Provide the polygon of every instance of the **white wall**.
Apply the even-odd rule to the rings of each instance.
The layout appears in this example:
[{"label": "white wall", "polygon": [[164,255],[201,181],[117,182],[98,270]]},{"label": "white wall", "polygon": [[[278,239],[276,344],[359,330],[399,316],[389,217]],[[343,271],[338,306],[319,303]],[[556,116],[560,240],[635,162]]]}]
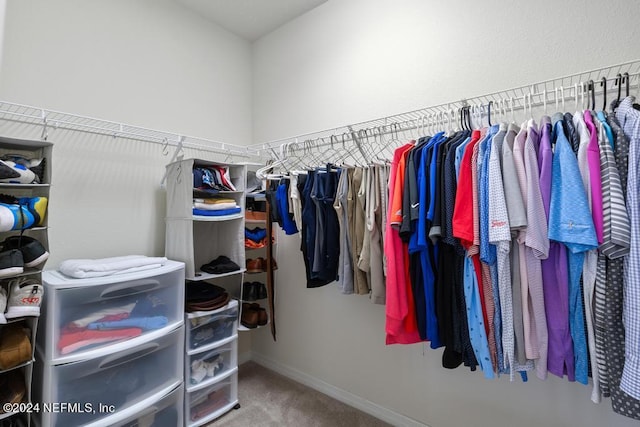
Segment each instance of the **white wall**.
[{"label": "white wall", "polygon": [[[328,2],[254,43],[254,66],[254,139],[256,143],[392,114],[640,58],[637,42],[639,35],[640,9],[631,1],[591,2],[586,0],[490,1],[425,2],[418,0],[345,0]],[[334,286],[306,290],[298,237],[281,236],[278,245],[277,316],[278,342],[273,344],[268,330],[259,330],[253,337],[252,352],[258,357],[291,372],[299,372],[433,427],[484,426],[630,426],[638,423],[613,413],[607,400],[596,406],[589,401],[590,388],[551,377],[545,383],[533,378],[526,384],[509,382],[507,377],[492,382],[463,368],[451,371],[441,368],[441,352],[417,346],[384,346],[384,307],[372,305],[365,296],[342,296]]]},{"label": "white wall", "polygon": [[[201,18],[171,0],[54,0],[21,0],[7,2],[4,35],[3,65],[0,71],[0,99],[4,100],[237,144],[248,144],[251,140],[251,53],[249,43]],[[67,258],[112,256],[122,254],[162,255],[164,251],[164,192],[159,188],[165,165],[171,156],[163,157],[161,145],[59,130],[50,132],[49,140],[55,143],[50,211],[50,243],[52,256],[47,266],[51,268]],[[0,133],[7,136],[40,138],[40,129],[0,121]],[[190,151],[185,156],[210,158],[211,154]]]}]

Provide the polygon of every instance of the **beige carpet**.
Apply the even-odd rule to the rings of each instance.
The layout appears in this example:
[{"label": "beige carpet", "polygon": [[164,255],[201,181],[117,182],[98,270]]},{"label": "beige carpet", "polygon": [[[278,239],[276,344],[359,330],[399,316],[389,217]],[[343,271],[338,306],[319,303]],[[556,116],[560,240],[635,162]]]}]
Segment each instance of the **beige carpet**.
[{"label": "beige carpet", "polygon": [[253,362],[247,362],[239,367],[239,400],[242,408],[236,410],[232,410],[207,426],[226,427],[268,426],[277,427],[339,426],[352,427],[384,427],[388,424],[365,413],[342,403],[332,398],[265,368]]}]

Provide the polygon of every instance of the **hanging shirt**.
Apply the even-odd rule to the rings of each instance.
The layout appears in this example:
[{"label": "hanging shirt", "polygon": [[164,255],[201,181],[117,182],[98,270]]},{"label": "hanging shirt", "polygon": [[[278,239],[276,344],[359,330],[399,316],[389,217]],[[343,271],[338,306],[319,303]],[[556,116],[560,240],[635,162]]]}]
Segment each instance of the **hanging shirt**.
[{"label": "hanging shirt", "polygon": [[[474,151],[477,159],[477,150],[474,150],[481,137],[480,131],[473,131],[472,138],[465,150],[461,163],[453,219],[452,223],[454,236],[460,239],[462,246],[468,248],[468,254],[464,261],[464,269],[463,282],[469,335],[476,359],[480,366],[486,378],[493,378],[493,371],[484,322],[484,318],[481,300],[480,286],[478,278],[479,268],[474,265],[472,248],[475,238],[475,232],[478,222],[475,218],[474,205],[477,205],[477,184],[473,185],[473,176],[476,165],[473,164]],[[474,253],[477,255],[477,246]]]},{"label": "hanging shirt", "polygon": [[502,356],[499,361],[500,372],[508,371],[510,375],[510,380],[513,381],[514,371],[514,340],[512,294],[511,285],[511,272],[509,260],[509,255],[511,243],[511,233],[503,184],[500,155],[506,133],[507,125],[503,123],[494,137],[490,149],[490,154],[487,174],[488,182],[488,240],[496,249],[496,266],[498,281],[498,292],[493,293],[499,297],[499,304],[496,304],[496,318],[500,318],[500,324],[496,326],[496,341],[501,343]]},{"label": "hanging shirt", "polygon": [[496,247],[489,242],[488,229],[489,214],[488,209],[488,193],[489,189],[488,172],[490,152],[493,138],[499,129],[499,125],[494,125],[489,129],[485,138],[480,144],[478,159],[478,177],[479,195],[478,199],[479,209],[479,227],[480,235],[479,244],[481,265],[483,276],[483,288],[484,298],[487,315],[488,329],[487,334],[492,363],[496,372],[500,372],[498,360],[502,358],[501,344],[496,337],[496,318],[499,318],[499,301],[496,265]]},{"label": "hanging shirt", "polygon": [[366,223],[366,232],[370,235],[369,240],[369,281],[371,289],[371,302],[377,304],[384,304],[386,299],[385,286],[385,279],[383,269],[381,238],[380,196],[378,175],[380,172],[380,166],[372,166],[369,170],[367,186]]},{"label": "hanging shirt", "polygon": [[624,391],[636,399],[640,399],[640,225],[640,184],[640,112],[633,108],[633,97],[626,97],[620,104],[616,112],[616,116],[622,128],[629,139],[630,146],[627,191],[627,206],[631,225],[631,243],[629,255],[626,259],[625,266],[624,321],[626,329],[625,340],[625,349],[626,357],[620,387]]},{"label": "hanging shirt", "polygon": [[[586,384],[588,379],[587,354],[586,338],[584,328],[582,296],[580,290],[580,277],[584,259],[584,252],[597,247],[597,241],[586,194],[576,160],[561,128],[554,130],[558,136],[553,160],[552,173],[552,188],[549,219],[549,238],[564,243],[568,249],[569,271],[569,307],[570,329],[574,347],[575,369],[575,376],[577,381]],[[556,122],[555,127],[562,126]]]},{"label": "hanging shirt", "polygon": [[590,112],[585,110],[584,119],[590,135],[587,157],[588,162],[591,196],[591,207],[593,220],[599,245],[603,240],[602,185],[600,167],[600,154],[597,130]]},{"label": "hanging shirt", "polygon": [[[550,241],[548,258],[541,261],[545,306],[548,334],[548,345],[547,368],[549,372],[560,377],[567,375],[570,381],[575,381],[575,374],[573,348],[569,325],[569,312],[568,277],[566,248],[560,242]],[[549,116],[541,118],[541,135],[538,156],[538,161],[540,169],[540,190],[546,218],[548,223],[551,196],[553,151],[550,144],[557,139],[557,135],[552,133],[552,127]],[[555,129],[562,129],[561,125]]]},{"label": "hanging shirt", "polygon": [[[528,264],[525,244],[526,238],[527,228],[524,228],[518,231],[517,242],[519,258],[520,280],[520,299],[522,314],[523,331],[524,357],[528,360],[538,359],[539,353],[537,342],[535,338],[535,324],[532,323],[532,309],[529,294],[529,274],[527,268]],[[521,125],[520,130],[516,136],[513,145],[513,157],[518,181],[526,215],[528,198],[527,191],[527,177],[524,159],[524,148],[527,137],[527,124],[526,122]],[[519,353],[519,360],[523,363],[522,353]],[[527,227],[529,226],[529,217],[527,217]]]},{"label": "hanging shirt", "polygon": [[391,225],[398,224],[397,209],[401,211],[402,201],[395,198],[402,192],[395,189],[398,185],[402,186],[403,180],[399,171],[400,162],[403,156],[409,149],[413,148],[413,144],[407,144],[395,150],[390,172],[389,185],[389,194],[394,194],[394,199],[390,200],[388,218],[385,231],[386,235],[384,249],[387,259],[386,306],[385,304],[386,322],[385,328],[386,334],[386,344],[409,344],[419,342],[420,338],[415,323],[415,314],[413,310],[413,301],[411,296],[407,291],[407,266],[404,246],[400,238],[397,228]]},{"label": "hanging shirt", "polygon": [[338,264],[338,287],[343,294],[353,294],[353,264],[351,256],[351,246],[350,237],[348,232],[349,226],[347,214],[347,200],[349,181],[349,174],[347,169],[343,169],[339,179],[333,207],[336,211],[339,223],[340,243],[340,252]]},{"label": "hanging shirt", "polygon": [[469,131],[461,131],[460,138],[449,146],[448,152],[445,158],[443,203],[444,207],[443,231],[440,272],[443,278],[442,285],[438,288],[437,309],[441,339],[445,347],[442,362],[443,366],[450,369],[456,368],[463,362],[473,370],[477,364],[470,341],[462,281],[463,273],[464,251],[458,240],[453,235],[452,221],[457,193],[456,154],[458,147],[469,141]]},{"label": "hanging shirt", "polygon": [[517,371],[522,371],[532,369],[533,365],[526,360],[524,345],[523,313],[522,309],[520,264],[519,253],[519,246],[516,240],[520,230],[526,228],[527,220],[522,193],[518,180],[513,178],[518,176],[514,160],[513,149],[516,137],[520,129],[514,124],[509,124],[502,148],[501,156],[504,191],[512,237],[512,248],[510,252],[512,301],[515,358],[513,369]]},{"label": "hanging shirt", "polygon": [[547,222],[544,206],[540,189],[538,160],[537,156],[539,145],[539,135],[537,127],[533,120],[529,120],[527,124],[527,136],[524,147],[524,161],[526,173],[527,199],[526,204],[528,225],[525,240],[525,251],[528,279],[532,338],[536,343],[539,354],[536,364],[536,372],[539,379],[546,379],[547,373],[548,336],[543,287],[543,280],[540,260],[548,258],[549,244]]},{"label": "hanging shirt", "polygon": [[[614,412],[636,419],[640,420],[640,401],[621,390],[620,383],[625,363],[625,329],[623,324],[624,286],[624,268],[623,258],[607,260],[606,281],[607,285],[605,297],[605,342],[607,370],[611,395],[611,401]],[[626,197],[628,171],[629,139],[625,134],[620,125],[615,114],[611,114],[606,118],[615,136],[615,145],[614,155],[619,173],[624,196]]]}]

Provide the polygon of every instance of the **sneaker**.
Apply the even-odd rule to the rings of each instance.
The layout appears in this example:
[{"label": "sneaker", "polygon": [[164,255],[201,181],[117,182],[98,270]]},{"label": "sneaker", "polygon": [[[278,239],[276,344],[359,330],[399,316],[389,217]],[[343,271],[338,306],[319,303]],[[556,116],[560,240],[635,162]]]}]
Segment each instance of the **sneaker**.
[{"label": "sneaker", "polygon": [[[23,197],[19,199],[20,205],[26,205],[29,211],[34,217],[34,222],[33,226],[40,226],[44,225],[47,208],[48,200],[46,197]],[[25,228],[30,228],[28,227],[22,227]]]},{"label": "sneaker", "polygon": [[5,316],[8,319],[26,316],[40,316],[40,306],[42,299],[44,288],[37,280],[31,278],[21,277],[12,280],[9,284],[9,294],[7,306],[7,310]]},{"label": "sneaker", "polygon": [[0,183],[28,184],[33,183],[36,179],[35,173],[23,165],[9,160],[0,160]]},{"label": "sneaker", "polygon": [[4,250],[14,249],[18,249],[22,254],[25,267],[34,267],[46,261],[49,257],[49,253],[39,241],[34,238],[27,236],[12,236],[7,238],[6,238],[2,245]]},{"label": "sneaker", "polygon": [[19,154],[7,154],[2,156],[2,160],[6,161],[10,161],[22,166],[34,173],[35,177],[33,183],[44,183],[44,174],[46,163],[46,158],[31,159]]},{"label": "sneaker", "polygon": [[6,324],[7,322],[4,314],[6,309],[7,301],[7,292],[3,285],[2,287],[0,284],[0,324]]},{"label": "sneaker", "polygon": [[0,278],[14,276],[20,274],[24,271],[24,267],[23,256],[20,250],[14,249],[11,249],[0,252]]},{"label": "sneaker", "polygon": [[0,231],[5,231],[20,230],[32,227],[35,223],[35,218],[28,206],[20,203],[19,199],[8,195],[0,194]]}]

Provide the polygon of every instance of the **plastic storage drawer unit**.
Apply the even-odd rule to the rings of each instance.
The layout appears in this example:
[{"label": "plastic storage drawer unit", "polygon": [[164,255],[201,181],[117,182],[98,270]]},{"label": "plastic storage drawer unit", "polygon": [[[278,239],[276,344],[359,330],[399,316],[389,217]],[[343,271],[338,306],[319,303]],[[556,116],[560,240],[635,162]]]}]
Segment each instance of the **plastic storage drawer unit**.
[{"label": "plastic storage drawer unit", "polygon": [[63,427],[76,426],[92,423],[136,404],[170,387],[174,388],[182,383],[183,370],[181,361],[183,350],[179,344],[183,339],[183,328],[180,327],[173,332],[155,340],[115,353],[92,359],[49,367],[44,373],[43,402],[65,402],[74,408],[73,412],[60,411],[56,412],[45,411],[42,425]]},{"label": "plastic storage drawer unit", "polygon": [[56,271],[47,271],[42,274],[45,291],[43,317],[48,320],[38,332],[39,347],[45,351],[45,359],[55,364],[72,362],[103,355],[107,347],[131,340],[123,347],[130,347],[163,335],[182,323],[184,294],[184,264],[169,260],[165,265],[155,269],[126,274],[84,279],[70,279]]},{"label": "plastic storage drawer unit", "polygon": [[145,407],[135,415],[127,418],[125,420],[110,424],[107,418],[101,425],[112,427],[140,427],[144,426],[157,427],[176,427],[181,425],[183,418],[184,401],[183,388],[184,387],[180,386],[166,396],[161,398],[155,402],[145,405]]},{"label": "plastic storage drawer unit", "polygon": [[200,426],[218,417],[226,412],[238,403],[237,394],[237,367],[224,378],[209,387],[193,392],[187,393],[187,400],[186,404],[189,417],[188,422],[190,427]]},{"label": "plastic storage drawer unit", "polygon": [[187,339],[188,346],[187,351],[196,350],[202,350],[206,348],[215,347],[219,341],[229,338],[236,333],[238,312],[238,302],[232,299],[226,306],[217,310],[209,312],[198,312],[188,313],[186,321]]},{"label": "plastic storage drawer unit", "polygon": [[230,371],[237,367],[237,334],[222,341],[221,344],[209,350],[202,351],[188,355],[186,359],[185,383],[187,390],[191,391],[202,388],[213,383]]}]

